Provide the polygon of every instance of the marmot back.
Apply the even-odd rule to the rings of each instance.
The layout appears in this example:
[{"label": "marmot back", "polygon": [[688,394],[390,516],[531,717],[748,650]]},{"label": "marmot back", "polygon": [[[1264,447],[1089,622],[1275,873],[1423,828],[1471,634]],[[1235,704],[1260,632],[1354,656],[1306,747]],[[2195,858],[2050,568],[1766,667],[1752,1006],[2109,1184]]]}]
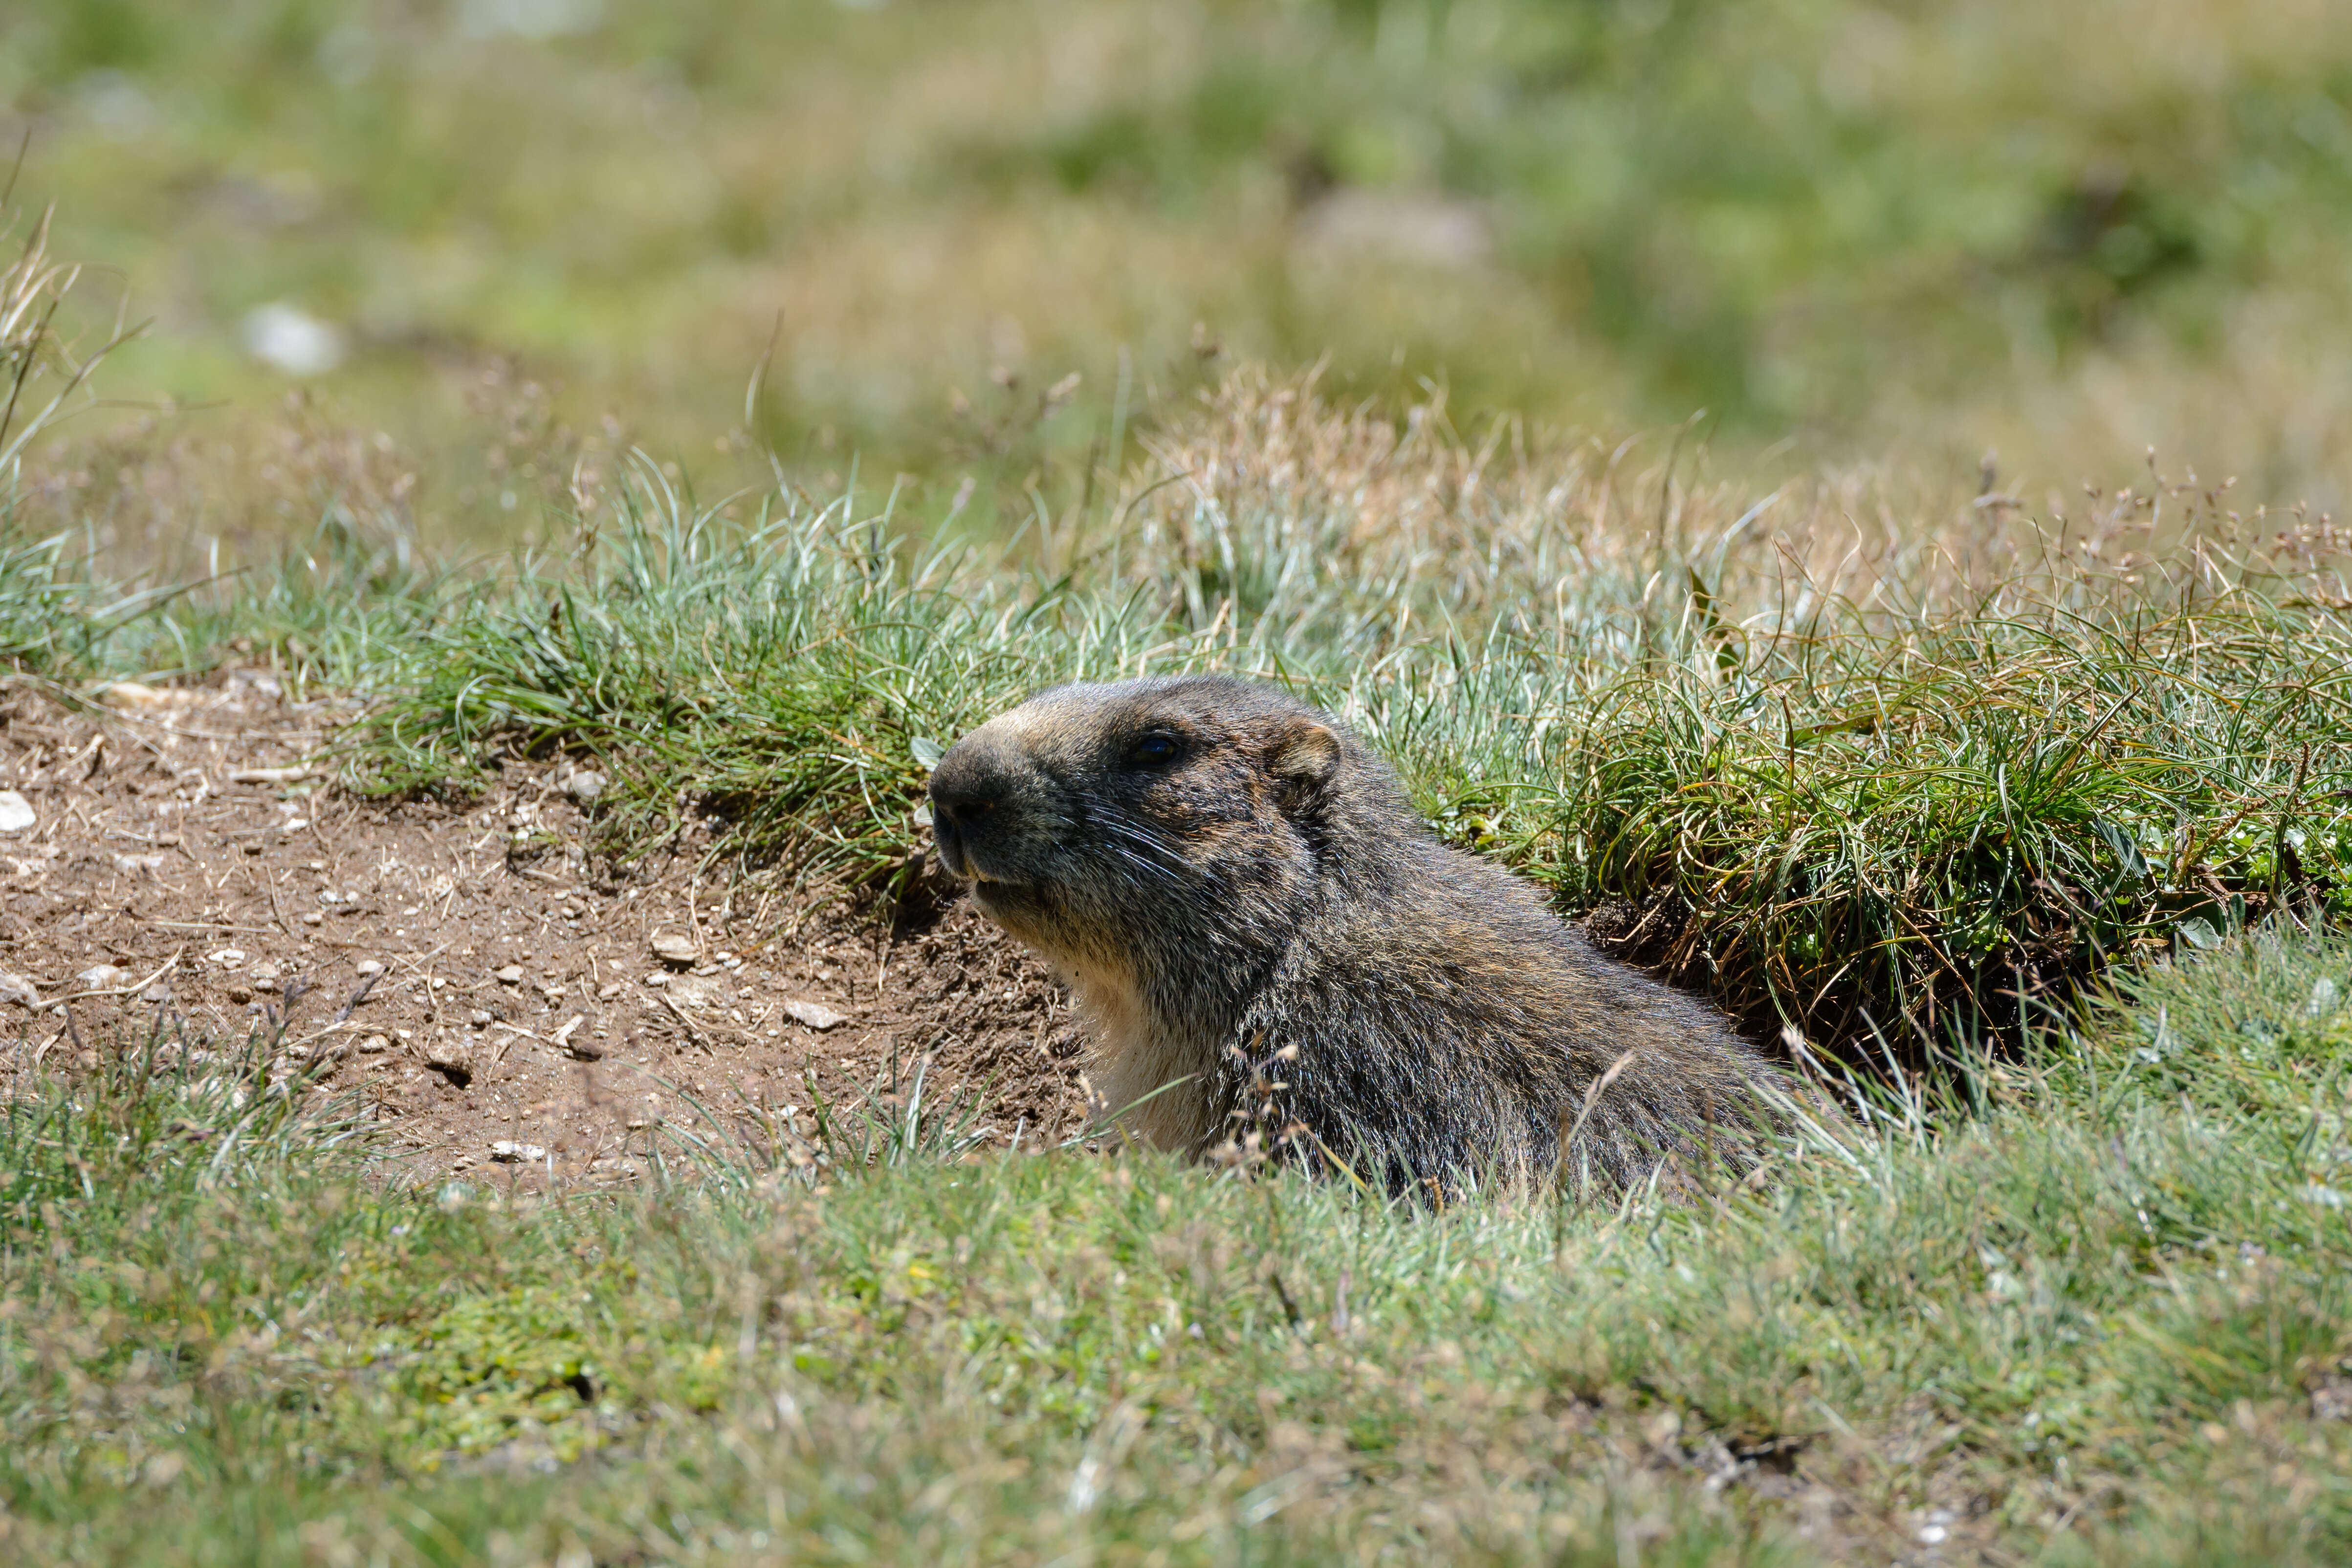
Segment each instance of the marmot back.
[{"label": "marmot back", "polygon": [[1334,720],[1270,688],[1226,677],[1196,677],[1055,689],[986,723],[947,752],[929,781],[936,840],[947,868],[971,879],[979,909],[1051,961],[1073,987],[1090,1040],[1088,1083],[1098,1110],[1158,1147],[1201,1153],[1256,1130],[1298,1158],[1436,1193],[1549,1173],[1572,1131],[1571,1175],[1614,1185],[1638,1182],[1668,1155],[1748,1165],[1780,1120],[1775,1072],[1705,1005],[1599,955],[1518,878],[1440,843],[1415,816],[1394,773]]}]

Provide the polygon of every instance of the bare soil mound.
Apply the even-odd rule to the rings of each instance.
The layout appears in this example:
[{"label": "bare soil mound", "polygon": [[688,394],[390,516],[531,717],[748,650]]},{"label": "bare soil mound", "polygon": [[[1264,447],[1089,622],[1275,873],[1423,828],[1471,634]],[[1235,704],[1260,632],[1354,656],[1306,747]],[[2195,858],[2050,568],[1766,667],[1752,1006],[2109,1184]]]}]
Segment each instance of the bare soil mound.
[{"label": "bare soil mound", "polygon": [[704,1135],[753,1106],[808,1126],[815,1096],[844,1109],[906,1087],[927,1057],[926,1099],[977,1098],[977,1130],[1000,1144],[1066,1137],[1084,1116],[1066,998],[1042,965],[956,899],[916,929],[882,930],[830,901],[755,890],[723,870],[699,871],[709,842],[691,834],[637,867],[615,868],[593,852],[595,783],[569,766],[515,765],[465,807],[355,799],[302,764],[358,710],[343,699],[295,702],[263,671],[232,671],[198,690],[116,687],[101,712],[75,712],[22,688],[0,699],[0,1082],[12,1094],[37,1072],[96,1068],[100,1053],[157,1050],[166,1063],[236,1047],[257,1033],[277,1042],[278,1072],[310,1071],[319,1093],[352,1091],[419,1176],[465,1173],[523,1184],[625,1181],[641,1173],[665,1124]]}]

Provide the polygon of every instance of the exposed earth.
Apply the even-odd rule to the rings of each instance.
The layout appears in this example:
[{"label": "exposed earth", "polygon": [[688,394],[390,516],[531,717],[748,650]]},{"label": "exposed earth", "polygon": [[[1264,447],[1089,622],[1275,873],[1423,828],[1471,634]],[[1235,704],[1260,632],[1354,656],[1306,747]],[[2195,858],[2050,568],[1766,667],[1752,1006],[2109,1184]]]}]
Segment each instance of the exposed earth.
[{"label": "exposed earth", "polygon": [[521,1185],[625,1182],[693,1144],[802,1153],[816,1111],[896,1110],[928,1058],[920,1092],[932,1115],[960,1101],[969,1134],[1001,1146],[1057,1142],[1083,1125],[1074,1033],[1060,988],[1042,965],[956,898],[917,927],[858,915],[836,900],[761,889],[725,868],[699,871],[709,843],[691,835],[635,866],[595,852],[597,778],[569,764],[510,766],[465,806],[358,798],[310,761],[360,710],[345,699],[292,701],[267,671],[232,670],[196,689],[114,686],[99,710],[75,710],[25,686],[0,697],[0,1084],[10,1093],[37,1072],[153,1048],[164,1068],[199,1072],[257,1038],[268,1047],[273,1081],[313,1096],[346,1095],[418,1179],[457,1174]]}]

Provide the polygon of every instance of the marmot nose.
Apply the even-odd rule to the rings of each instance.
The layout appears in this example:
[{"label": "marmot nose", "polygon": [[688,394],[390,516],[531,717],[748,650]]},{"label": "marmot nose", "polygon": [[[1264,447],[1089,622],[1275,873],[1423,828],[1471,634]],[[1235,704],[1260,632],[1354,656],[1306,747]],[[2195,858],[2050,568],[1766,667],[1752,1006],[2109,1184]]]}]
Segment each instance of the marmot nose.
[{"label": "marmot nose", "polygon": [[960,826],[969,826],[995,809],[997,800],[993,794],[953,792],[943,792],[934,786],[931,793],[935,820],[943,820]]},{"label": "marmot nose", "polygon": [[996,769],[982,765],[974,757],[951,752],[934,771],[929,787],[935,820],[967,829],[995,810],[1006,793],[1007,782]]}]

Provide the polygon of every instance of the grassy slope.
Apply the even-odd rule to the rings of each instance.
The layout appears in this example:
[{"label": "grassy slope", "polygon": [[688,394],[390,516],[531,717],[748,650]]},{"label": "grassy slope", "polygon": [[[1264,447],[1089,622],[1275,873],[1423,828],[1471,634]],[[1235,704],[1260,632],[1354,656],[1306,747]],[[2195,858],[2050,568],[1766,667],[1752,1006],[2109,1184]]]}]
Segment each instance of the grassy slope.
[{"label": "grassy slope", "polygon": [[[1955,1058],[1925,1103],[1884,1076],[1866,1126],[1791,1155],[1764,1189],[1614,1213],[1481,1204],[1437,1219],[1385,1211],[1331,1188],[1068,1156],[765,1170],[683,1146],[675,1181],[639,1198],[510,1208],[484,1192],[387,1192],[350,1147],[176,1079],[143,1087],[137,1041],[104,1082],[17,1102],[0,1145],[0,1476],[8,1527],[37,1555],[94,1561],[1873,1559],[1941,1527],[1966,1544],[2063,1560],[2328,1561],[2350,1544],[2342,1422],[2313,1418],[2351,1354],[2342,1089],[2352,963],[2340,947],[2226,942],[2181,968],[2142,970],[2128,1006],[1996,1064],[1976,1055],[1977,1030],[2008,1017],[1998,983],[2047,959],[2053,1007],[2103,958],[2176,949],[2193,957],[2239,919],[2339,898],[2344,660],[2326,539],[2264,568],[2200,496],[2106,497],[2063,557],[1877,480],[1829,479],[1755,502],[1601,453],[1456,440],[1429,412],[1397,423],[1246,377],[1173,429],[1093,528],[1038,542],[1054,575],[887,549],[888,520],[778,500],[766,526],[731,525],[647,478],[602,534],[501,578],[404,578],[341,531],[273,586],[175,605],[76,646],[19,637],[71,685],[105,670],[201,665],[238,639],[304,677],[383,695],[357,777],[459,786],[512,745],[604,754],[622,847],[660,830],[683,785],[754,860],[886,878],[903,861],[927,742],[1061,675],[1193,663],[1276,672],[1345,704],[1412,779],[1433,819],[1553,881],[1569,901],[1677,889],[1721,982],[1769,990],[1825,1045],[1907,1049],[1853,1028],[1820,980],[1843,969],[1874,1018],[1914,1020]],[[71,574],[19,569],[6,601],[23,626],[59,628]],[[1917,978],[1982,964],[1990,1018]],[[1890,941],[1847,934],[1872,919],[1903,923]]]},{"label": "grassy slope", "polygon": [[[1284,679],[1346,713],[1399,763],[1439,828],[1549,883],[1569,910],[1624,899],[1656,911],[1642,950],[1774,1030],[1786,1023],[1851,1056],[1941,1049],[1990,1030],[2012,1040],[2105,964],[2303,906],[2352,901],[2351,634],[2321,535],[2226,556],[2229,520],[2197,492],[2118,498],[2088,521],[2093,550],[2158,537],[2154,551],[2028,567],[1969,508],[1950,529],[1854,547],[1845,489],[1763,500],[1593,467],[1581,448],[1497,456],[1422,425],[1417,435],[1244,374],[1195,416],[1098,527],[1041,545],[1053,577],[946,552],[912,561],[880,547],[889,522],[788,500],[765,525],[732,527],[656,487],[569,565],[404,638],[377,678],[395,689],[358,756],[377,788],[459,781],[503,747],[596,750],[626,784],[623,841],[657,829],[683,791],[733,824],[740,849],[857,880],[887,881],[907,861],[929,750],[1044,683],[1202,666]],[[1290,430],[1298,451],[1267,447],[1270,422]],[[2186,526],[2204,541],[2184,552],[2164,531]]]},{"label": "grassy slope", "polygon": [[509,1206],[484,1188],[388,1193],[290,1123],[238,1119],[221,1092],[191,1105],[168,1073],[141,1088],[131,1072],[14,1109],[0,1129],[0,1500],[18,1560],[192,1563],[668,1561],[1380,1561],[1412,1553],[1478,1561],[1673,1562],[1883,1560],[1942,1507],[1958,1545],[2061,1561],[2333,1562],[2352,1543],[2347,1426],[2311,1415],[2352,1354],[2340,1081],[2352,1055],[2343,948],[2261,944],[2158,973],[2072,1048],[1977,1081],[1988,1103],[1937,1131],[1904,1115],[1782,1165],[1772,1186],[1699,1206],[1636,1201],[1616,1214],[1481,1205],[1439,1217],[1381,1210],[1334,1187],[1064,1154],[762,1175],[751,1164],[704,1163],[645,1198]]}]

